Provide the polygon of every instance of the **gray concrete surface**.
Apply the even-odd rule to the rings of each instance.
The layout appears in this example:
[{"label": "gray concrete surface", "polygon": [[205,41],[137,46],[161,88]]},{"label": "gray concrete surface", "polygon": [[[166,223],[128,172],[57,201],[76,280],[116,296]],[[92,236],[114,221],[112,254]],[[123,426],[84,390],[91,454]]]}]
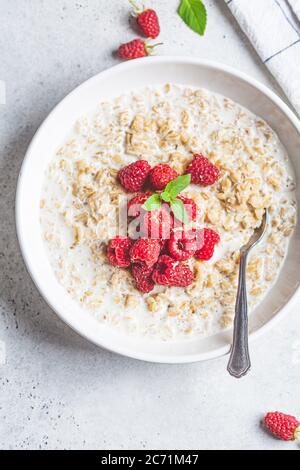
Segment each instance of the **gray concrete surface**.
[{"label": "gray concrete surface", "polygon": [[[38,293],[24,267],[16,239],[14,219],[14,197],[18,174],[25,151],[36,129],[56,103],[81,82],[117,62],[112,53],[119,43],[130,39],[134,35],[128,22],[128,5],[126,0],[0,0],[0,79],[6,82],[7,105],[0,105],[0,326],[0,355],[6,347],[6,362],[0,365],[0,449],[107,449],[111,448],[132,449],[215,449],[295,449],[297,445],[281,443],[268,436],[258,424],[265,411],[277,409],[300,415],[300,312],[295,309],[286,319],[252,345],[253,372],[241,381],[234,380],[226,374],[226,358],[199,364],[175,366],[148,364],[117,356],[92,346],[57,319]],[[177,0],[153,0],[161,18],[163,47],[160,54],[182,54],[208,58],[232,65],[276,89],[276,85],[243,35],[222,0],[206,0],[209,22],[206,36],[202,39],[188,29],[176,14]]]}]

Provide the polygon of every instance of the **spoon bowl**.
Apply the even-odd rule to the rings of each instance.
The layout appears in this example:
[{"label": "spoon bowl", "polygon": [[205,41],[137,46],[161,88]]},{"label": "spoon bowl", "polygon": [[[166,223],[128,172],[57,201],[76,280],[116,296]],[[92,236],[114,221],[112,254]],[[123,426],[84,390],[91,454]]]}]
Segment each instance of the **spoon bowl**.
[{"label": "spoon bowl", "polygon": [[265,234],[268,224],[268,212],[267,209],[264,213],[262,220],[261,225],[255,229],[247,244],[242,247],[241,246],[240,252],[243,253],[248,252],[262,240]]}]

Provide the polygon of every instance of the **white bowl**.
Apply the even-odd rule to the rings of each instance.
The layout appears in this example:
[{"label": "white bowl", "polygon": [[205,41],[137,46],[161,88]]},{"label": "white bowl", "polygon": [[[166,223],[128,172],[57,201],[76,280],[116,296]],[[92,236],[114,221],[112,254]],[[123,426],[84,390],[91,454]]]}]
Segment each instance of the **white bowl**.
[{"label": "white bowl", "polygon": [[[123,355],[152,362],[173,363],[185,363],[205,360],[224,355],[229,352],[232,332],[226,331],[204,339],[195,339],[183,341],[161,342],[130,337],[101,324],[73,301],[56,279],[48,260],[42,238],[39,220],[39,202],[44,172],[55,151],[63,141],[76,119],[94,107],[95,103],[115,97],[131,90],[149,85],[173,82],[206,88],[224,95],[241,104],[267,121],[277,133],[288,152],[298,179],[300,178],[300,123],[292,112],[283,101],[267,88],[249,77],[226,66],[197,59],[176,57],[154,57],[124,63],[101,73],[81,85],[65,98],[52,112],[42,125],[34,137],[25,157],[19,178],[16,203],[16,216],[18,237],[26,265],[38,289],[53,310],[69,325],[80,334],[99,346]],[[263,332],[278,319],[284,315],[299,296],[300,260],[300,233],[299,224],[291,241],[288,255],[278,280],[275,286],[260,305],[252,314],[250,320],[250,330],[252,339]],[[298,203],[300,201],[298,188]]]}]

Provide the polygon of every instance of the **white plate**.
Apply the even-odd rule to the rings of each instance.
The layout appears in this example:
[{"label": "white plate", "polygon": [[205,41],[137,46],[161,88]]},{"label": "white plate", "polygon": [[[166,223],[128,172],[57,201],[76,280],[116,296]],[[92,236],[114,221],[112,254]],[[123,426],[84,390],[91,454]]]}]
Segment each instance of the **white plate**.
[{"label": "white plate", "polygon": [[[170,57],[156,57],[127,62],[105,71],[85,82],[63,100],[52,112],[42,125],[34,137],[25,157],[18,183],[16,206],[16,216],[18,237],[26,265],[37,287],[52,309],[69,325],[87,339],[100,346],[120,354],[147,361],[169,363],[182,363],[206,360],[227,354],[230,348],[231,332],[227,331],[205,339],[195,339],[184,341],[160,342],[130,337],[101,324],[73,301],[56,279],[49,263],[41,235],[39,219],[39,202],[44,172],[55,151],[60,145],[77,118],[94,108],[96,103],[145,86],[173,82],[207,88],[214,92],[220,93],[236,101],[267,121],[278,134],[290,156],[298,181],[300,177],[300,123],[290,109],[273,92],[249,77],[226,66],[192,58]],[[251,314],[250,329],[252,338],[263,332],[287,311],[299,296],[300,262],[300,232],[298,223],[285,264],[276,285],[257,309]],[[298,187],[298,209],[300,199]]]}]

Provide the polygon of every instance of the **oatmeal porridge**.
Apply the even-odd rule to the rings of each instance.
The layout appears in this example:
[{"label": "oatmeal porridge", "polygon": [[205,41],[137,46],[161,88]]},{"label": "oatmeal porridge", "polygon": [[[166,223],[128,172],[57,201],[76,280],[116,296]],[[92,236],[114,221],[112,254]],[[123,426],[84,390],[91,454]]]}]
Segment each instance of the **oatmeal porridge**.
[{"label": "oatmeal porridge", "polygon": [[[264,121],[231,100],[203,89],[168,84],[160,87],[151,87],[101,103],[92,113],[79,119],[66,140],[53,158],[46,172],[40,204],[42,232],[51,265],[59,282],[82,308],[102,322],[132,334],[165,340],[178,339],[212,335],[233,324],[240,247],[248,241],[254,229],[260,225],[266,208],[269,213],[270,224],[264,240],[251,254],[248,261],[247,286],[250,312],[258,305],[275,282],[284,260],[289,240],[296,222],[296,207],[293,176],[285,150],[276,135]],[[137,193],[127,193],[120,183],[119,172],[133,162],[147,161],[151,169],[160,164],[168,164],[176,175],[185,175],[195,155],[204,155],[211,166],[218,169],[218,177],[213,184],[188,184],[180,195],[192,200],[198,208],[197,220],[193,224],[219,235],[213,253],[206,259],[194,256],[184,261],[185,267],[192,276],[191,281],[182,287],[155,284],[147,294],[138,290],[130,268],[113,266],[109,261],[107,251],[110,241],[116,236],[120,218],[120,200],[133,198]]]}]

